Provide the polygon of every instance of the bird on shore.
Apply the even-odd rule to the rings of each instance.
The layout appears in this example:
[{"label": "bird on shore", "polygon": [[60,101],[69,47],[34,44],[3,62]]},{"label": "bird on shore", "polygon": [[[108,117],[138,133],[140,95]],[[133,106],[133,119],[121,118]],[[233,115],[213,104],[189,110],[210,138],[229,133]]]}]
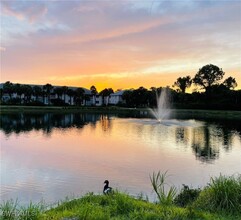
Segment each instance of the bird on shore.
[{"label": "bird on shore", "polygon": [[103,193],[106,195],[111,193],[112,192],[112,188],[110,187],[109,186],[109,181],[107,180],[105,180],[104,183],[105,184],[103,189]]}]

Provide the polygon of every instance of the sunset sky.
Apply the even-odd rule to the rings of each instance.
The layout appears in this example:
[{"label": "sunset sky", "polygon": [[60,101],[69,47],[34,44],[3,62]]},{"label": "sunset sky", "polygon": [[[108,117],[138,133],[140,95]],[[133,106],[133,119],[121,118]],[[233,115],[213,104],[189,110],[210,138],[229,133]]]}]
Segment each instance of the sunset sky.
[{"label": "sunset sky", "polygon": [[152,0],[94,0],[90,1],[78,0],[65,1],[53,0],[44,1],[40,0],[10,1],[1,1],[1,43],[0,47],[1,55],[1,82],[10,81],[16,83],[43,84],[50,83],[54,85],[80,86],[87,88],[95,84],[98,91],[107,88],[120,89],[146,87],[172,86],[177,78],[189,75],[193,77],[202,66],[210,63],[219,66],[225,73],[224,79],[230,76],[234,77],[238,84],[238,89],[241,89],[241,1],[206,0],[178,0],[174,1]]}]

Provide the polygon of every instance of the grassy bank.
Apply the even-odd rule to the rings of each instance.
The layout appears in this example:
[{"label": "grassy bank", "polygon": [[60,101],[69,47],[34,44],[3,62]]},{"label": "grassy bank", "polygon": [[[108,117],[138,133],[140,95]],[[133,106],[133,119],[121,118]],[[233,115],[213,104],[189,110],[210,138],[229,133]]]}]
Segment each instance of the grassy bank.
[{"label": "grassy bank", "polygon": [[137,219],[144,220],[154,219],[167,220],[236,220],[241,218],[241,216],[237,214],[219,213],[215,213],[202,210],[196,209],[191,206],[185,207],[179,207],[174,205],[170,206],[163,206],[146,201],[141,198],[137,199],[122,193],[116,192],[111,195],[94,195],[90,193],[81,198],[72,200],[67,202],[64,202],[58,206],[47,211],[42,211],[40,205],[30,205],[29,207],[17,209],[18,211],[14,210],[14,207],[9,209],[13,214],[8,214],[2,215],[1,220],[13,220],[17,219],[26,220],[81,220],[87,219],[92,220],[106,220],[110,219],[121,220]]},{"label": "grassy bank", "polygon": [[[44,210],[42,205],[36,205],[30,204],[29,207],[21,208],[17,208],[17,204],[12,201],[8,201],[0,206],[0,215],[2,220],[13,220],[17,219],[30,220],[48,220],[52,219],[57,220],[71,220],[84,219],[97,220],[101,219],[106,220],[110,219],[121,220],[127,219],[146,220],[152,219],[167,220],[234,220],[241,219],[241,175],[228,177],[220,175],[218,178],[211,178],[210,184],[209,184],[202,190],[189,189],[189,187],[185,186],[176,197],[172,196],[170,198],[170,203],[163,202],[163,198],[162,197],[169,198],[169,193],[162,191],[163,185],[157,185],[157,192],[165,192],[159,199],[157,203],[152,203],[140,196],[139,198],[134,198],[126,194],[115,191],[108,195],[94,195],[93,193],[89,193],[83,197],[69,201],[63,202],[56,207],[48,210]],[[155,184],[160,180],[165,182],[165,180],[153,174],[155,178]],[[163,177],[166,175],[161,175],[159,176]]]},{"label": "grassy bank", "polygon": [[207,110],[189,109],[176,109],[173,111],[173,115],[175,118],[175,116],[179,118],[185,118],[187,117],[197,119],[206,119],[204,118],[211,119],[230,119],[241,120],[241,111],[222,110]]},{"label": "grassy bank", "polygon": [[75,106],[31,106],[11,105],[0,105],[0,111],[1,113],[20,112],[60,112],[64,113],[73,112],[86,112],[101,113],[124,112],[132,112],[137,111],[136,109],[126,108],[112,106],[108,107],[89,107],[85,106],[81,107]]},{"label": "grassy bank", "polygon": [[[82,107],[70,106],[65,107],[61,106],[26,106],[0,105],[0,114],[9,113],[42,113],[46,112],[67,113],[102,113],[106,114],[110,113],[115,114],[126,114],[135,116],[146,117],[151,117],[149,109],[145,108],[128,108],[115,106],[99,107],[85,107],[87,106]],[[209,110],[187,109],[173,109],[172,112],[171,117],[176,118],[184,118],[203,119],[207,118],[220,119],[230,119],[241,120],[241,111],[216,110]]]},{"label": "grassy bank", "polygon": [[191,219],[195,220],[196,219],[234,219],[238,216],[215,214],[193,209],[194,208],[183,208],[175,206],[162,206],[145,201],[140,198],[136,199],[125,194],[119,193],[115,193],[112,195],[105,196],[103,195],[95,195],[89,194],[80,199],[78,199],[68,202],[64,203],[58,207],[54,209],[47,211],[43,216],[42,214],[43,219],[61,219],[65,218],[86,219],[101,219],[105,220],[110,219],[153,219],[161,219],[166,220],[177,219],[182,220]]}]

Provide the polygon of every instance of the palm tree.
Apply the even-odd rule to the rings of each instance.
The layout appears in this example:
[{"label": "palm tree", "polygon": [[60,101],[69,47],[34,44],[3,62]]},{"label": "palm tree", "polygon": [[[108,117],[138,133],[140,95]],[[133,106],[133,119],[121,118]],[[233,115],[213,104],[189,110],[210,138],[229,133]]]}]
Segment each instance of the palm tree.
[{"label": "palm tree", "polygon": [[59,100],[60,98],[60,96],[62,100],[62,96],[64,91],[62,87],[57,87],[54,89],[54,93],[56,93]]},{"label": "palm tree", "polygon": [[0,103],[2,101],[3,93],[3,89],[1,87],[0,92]]},{"label": "palm tree", "polygon": [[22,84],[21,86],[18,82],[17,84],[14,84],[13,87],[14,92],[17,93],[18,96],[21,100],[21,97],[23,93],[23,89]]},{"label": "palm tree", "polygon": [[4,83],[3,86],[3,93],[7,93],[9,95],[10,101],[12,99],[12,95],[14,92],[14,90],[13,83],[12,83],[9,81],[8,81]]},{"label": "palm tree", "polygon": [[86,105],[86,102],[89,101],[90,101],[90,96],[88,94],[84,94],[84,105]]},{"label": "palm tree", "polygon": [[82,102],[84,98],[85,90],[82,88],[77,88],[75,92],[75,103],[79,105],[81,105]]},{"label": "palm tree", "polygon": [[22,85],[18,83],[17,84],[13,84],[13,93],[16,93],[17,94],[15,102],[17,105],[17,103],[20,104],[22,103],[22,95],[24,94],[24,90],[23,85]]},{"label": "palm tree", "polygon": [[22,88],[24,96],[25,102],[29,103],[31,99],[32,93],[33,95],[33,90],[31,86],[29,85],[23,85]]},{"label": "palm tree", "polygon": [[68,87],[66,86],[62,86],[61,88],[63,92],[64,98],[64,104],[66,101],[66,96],[68,89]]},{"label": "palm tree", "polygon": [[69,100],[69,104],[72,105],[73,104],[73,100],[72,99],[75,93],[74,90],[69,88],[66,93],[69,97],[70,99]]},{"label": "palm tree", "polygon": [[48,106],[50,103],[50,97],[51,91],[53,88],[53,86],[51,84],[47,83],[47,84],[43,86],[43,89],[48,98]]},{"label": "palm tree", "polygon": [[[114,92],[112,88],[107,88],[109,89],[106,88],[99,93],[102,97],[102,101],[103,105],[106,104],[107,106],[108,102],[108,99],[111,93],[112,94]],[[104,102],[104,98],[106,97],[107,99],[105,104]]]},{"label": "palm tree", "polygon": [[36,99],[36,101],[38,101],[38,97],[42,95],[43,92],[41,87],[39,86],[34,86],[33,89],[33,93]]},{"label": "palm tree", "polygon": [[97,90],[95,86],[93,84],[90,88],[92,96],[93,96],[93,105],[97,104],[96,103],[96,98]]}]

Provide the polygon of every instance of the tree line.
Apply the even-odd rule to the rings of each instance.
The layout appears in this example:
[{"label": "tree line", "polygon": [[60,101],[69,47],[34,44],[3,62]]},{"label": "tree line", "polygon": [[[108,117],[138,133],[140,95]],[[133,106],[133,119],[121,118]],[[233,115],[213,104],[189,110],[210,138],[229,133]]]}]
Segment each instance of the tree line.
[{"label": "tree line", "polygon": [[[232,77],[228,77],[221,82],[225,74],[221,68],[212,64],[209,64],[204,66],[200,69],[192,79],[191,76],[180,77],[173,83],[172,87],[168,86],[164,89],[168,90],[169,98],[174,108],[182,108],[205,109],[220,109],[241,110],[241,90],[234,90],[237,86],[236,79]],[[138,89],[129,90],[124,93],[123,97],[126,102],[126,106],[131,107],[156,107],[156,96],[161,94],[163,87],[151,87],[149,90],[143,87],[139,87]],[[193,84],[196,86],[195,90],[191,93],[186,93],[186,89],[192,86]]]},{"label": "tree line", "polygon": [[[170,88],[170,86],[165,87],[169,94],[169,97],[174,108],[184,108],[207,109],[226,109],[241,110],[241,90],[234,90],[237,86],[236,78],[230,77],[223,80],[225,74],[221,68],[212,64],[209,64],[202,67],[192,79],[191,76],[179,77]],[[0,90],[1,100],[2,101],[3,94],[8,94],[9,100],[3,104],[29,104],[31,105],[44,104],[38,101],[40,96],[41,97],[48,100],[48,103],[55,105],[64,105],[68,104],[65,100],[66,95],[72,99],[75,105],[82,105],[92,97],[94,104],[97,94],[103,98],[102,103],[105,105],[109,103],[104,103],[104,98],[109,96],[114,92],[112,88],[106,88],[99,92],[99,94],[95,86],[90,86],[90,94],[87,94],[85,90],[81,87],[73,89],[66,86],[61,86],[55,87],[48,83],[43,86],[35,86],[16,84],[7,81]],[[156,107],[156,97],[161,94],[163,87],[152,87],[148,89],[142,86],[137,89],[126,90],[122,96],[123,101],[117,105],[128,107]],[[191,93],[186,93],[186,90],[194,84],[197,88]],[[57,98],[51,99],[51,94],[57,95]],[[18,95],[13,98],[12,95],[14,94]],[[34,95],[35,100],[31,100]]]},{"label": "tree line", "polygon": [[[8,81],[3,84],[3,86],[0,90],[0,94],[1,104],[12,104],[39,105],[43,105],[46,98],[48,104],[57,105],[66,105],[71,104],[66,102],[66,96],[68,96],[70,101],[71,99],[75,105],[83,105],[85,102],[90,100],[90,96],[96,97],[97,93],[103,97],[108,96],[114,92],[112,88],[107,88],[98,93],[95,86],[90,86],[90,94],[85,92],[87,91],[81,87],[76,88],[72,88],[65,86],[54,86],[49,83],[42,86],[36,85],[31,86],[31,85],[20,84],[18,83],[15,84],[9,81]],[[4,101],[2,98],[4,94],[8,94],[8,99]],[[57,98],[51,98],[51,94],[57,96]],[[14,93],[16,95],[13,97]]]}]

